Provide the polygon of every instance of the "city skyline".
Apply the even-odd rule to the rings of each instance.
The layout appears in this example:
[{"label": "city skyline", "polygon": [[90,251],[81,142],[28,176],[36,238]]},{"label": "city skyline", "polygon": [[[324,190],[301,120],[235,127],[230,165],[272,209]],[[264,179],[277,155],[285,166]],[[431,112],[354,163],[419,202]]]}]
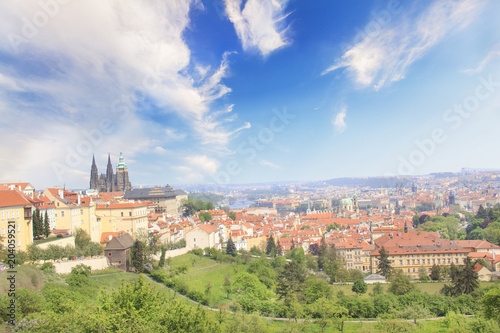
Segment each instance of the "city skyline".
[{"label": "city skyline", "polygon": [[247,0],[217,1],[138,2],[124,1],[53,2],[51,6],[30,2],[0,4],[0,128],[4,142],[0,148],[0,182],[28,181],[39,188],[65,184],[73,188],[88,188],[93,153],[99,166],[104,166],[109,152],[115,168],[120,151],[124,153],[133,185],[196,183],[252,183],[278,181],[311,181],[335,178],[426,174],[434,172],[458,172],[462,167],[499,169],[500,156],[494,151],[500,141],[496,132],[500,103],[500,3],[486,0],[453,0],[403,4],[398,1],[372,1],[352,3]]}]

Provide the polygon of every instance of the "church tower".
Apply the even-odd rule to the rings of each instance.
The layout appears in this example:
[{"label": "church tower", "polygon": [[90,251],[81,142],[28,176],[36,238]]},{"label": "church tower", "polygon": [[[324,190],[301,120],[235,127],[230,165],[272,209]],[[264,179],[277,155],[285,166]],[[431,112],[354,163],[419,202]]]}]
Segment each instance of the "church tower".
[{"label": "church tower", "polygon": [[106,188],[106,192],[113,192],[115,188],[115,182],[113,169],[110,158],[110,154],[108,152],[108,161],[106,174],[105,183]]},{"label": "church tower", "polygon": [[93,154],[93,159],[91,168],[90,183],[90,189],[93,189],[98,190],[98,171],[97,166],[95,162],[95,157]]},{"label": "church tower", "polygon": [[120,152],[119,162],[116,169],[116,186],[114,190],[126,192],[124,191],[129,190],[132,188],[129,180],[128,171],[127,165],[125,164],[122,152]]}]

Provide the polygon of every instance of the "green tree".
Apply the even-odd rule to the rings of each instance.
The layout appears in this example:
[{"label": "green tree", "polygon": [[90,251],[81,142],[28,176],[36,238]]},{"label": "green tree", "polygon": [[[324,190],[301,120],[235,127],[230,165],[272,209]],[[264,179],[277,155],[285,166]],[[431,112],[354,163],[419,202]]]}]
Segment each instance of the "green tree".
[{"label": "green tree", "polygon": [[232,285],[230,277],[230,275],[226,275],[224,278],[223,288],[225,292],[228,299],[232,291]]},{"label": "green tree", "polygon": [[407,276],[401,273],[401,271],[399,271],[391,277],[391,282],[388,291],[396,295],[404,295],[410,292],[415,290],[415,286],[410,282],[410,278]]},{"label": "green tree", "polygon": [[163,268],[165,264],[166,248],[165,246],[161,246],[161,253],[159,262],[158,267]]},{"label": "green tree", "polygon": [[208,212],[201,212],[199,215],[200,221],[203,222],[208,222],[212,220],[212,215]]},{"label": "green tree", "polygon": [[458,280],[458,285],[455,287],[460,289],[460,294],[470,294],[479,287],[478,274],[474,270],[475,264],[469,256],[464,259],[464,266],[461,268]]},{"label": "green tree", "polygon": [[229,238],[228,242],[227,243],[226,250],[226,254],[234,256],[236,253],[236,247],[232,239],[233,238]]},{"label": "green tree", "polygon": [[34,239],[38,239],[43,233],[43,222],[41,217],[40,210],[37,208],[36,207],[32,217],[33,229],[33,235]]},{"label": "green tree", "polygon": [[316,322],[321,326],[321,332],[325,332],[326,325],[338,326],[344,317],[348,315],[349,311],[330,298],[319,298],[313,305],[310,311],[313,318],[316,318]]},{"label": "green tree", "polygon": [[141,273],[144,271],[144,246],[142,242],[138,240],[136,240],[132,246],[131,249],[131,262],[133,267],[135,267],[135,271]]},{"label": "green tree", "polygon": [[[292,293],[297,294],[302,294],[304,287],[305,282],[307,278],[307,272],[304,267],[298,264],[297,262],[292,261],[286,263],[284,268],[279,274],[277,279],[276,290],[276,294],[278,294],[280,298],[285,298],[287,295]],[[299,296],[302,298],[302,295]]]},{"label": "green tree", "polygon": [[381,283],[375,283],[374,288],[373,286],[372,294],[375,295],[380,295],[384,293],[384,289]]},{"label": "green tree", "polygon": [[272,234],[271,234],[269,238],[267,239],[266,248],[266,253],[267,255],[271,255],[273,252],[275,255],[276,244],[274,240],[274,238]]},{"label": "green tree", "polygon": [[236,216],[235,212],[231,211],[228,213],[228,216],[231,220],[236,221]]},{"label": "green tree", "polygon": [[194,215],[196,212],[196,208],[194,202],[191,200],[187,200],[183,202],[182,207],[183,215],[184,217],[188,217]]},{"label": "green tree", "polygon": [[50,234],[49,220],[47,211],[45,211],[44,222],[43,235],[44,233],[45,238],[47,238]]},{"label": "green tree", "polygon": [[361,295],[367,292],[368,288],[368,286],[363,279],[358,279],[356,281],[352,287],[352,291],[359,295]]},{"label": "green tree", "polygon": [[424,266],[420,266],[422,267],[419,267],[419,281],[422,282],[427,282],[429,280],[429,276],[427,274],[427,270]]},{"label": "green tree", "polygon": [[487,212],[481,204],[478,210],[475,218],[478,219],[484,219],[488,218],[488,214]]},{"label": "green tree", "polygon": [[388,278],[392,275],[392,264],[390,258],[389,260],[389,255],[383,246],[382,247],[379,251],[378,265],[378,269],[377,273],[382,275]]},{"label": "green tree", "polygon": [[318,268],[320,271],[325,269],[324,268],[325,264],[325,260],[328,255],[329,248],[326,242],[325,236],[323,235],[318,251]]},{"label": "green tree", "polygon": [[496,287],[487,291],[482,297],[481,302],[483,306],[484,310],[484,316],[489,319],[496,319],[500,324],[500,287]]},{"label": "green tree", "polygon": [[441,279],[441,266],[436,265],[434,264],[431,269],[431,271],[430,278],[434,281],[440,281]]},{"label": "green tree", "polygon": [[75,244],[78,248],[83,249],[90,243],[91,239],[88,233],[84,230],[80,228],[77,228],[75,232]]}]

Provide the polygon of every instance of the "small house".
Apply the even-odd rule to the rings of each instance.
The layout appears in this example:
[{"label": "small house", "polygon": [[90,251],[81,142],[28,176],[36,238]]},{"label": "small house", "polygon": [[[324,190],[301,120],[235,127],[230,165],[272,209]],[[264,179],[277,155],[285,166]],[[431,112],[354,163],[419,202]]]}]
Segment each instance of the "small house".
[{"label": "small house", "polygon": [[134,243],[133,238],[128,233],[124,233],[112,238],[106,246],[104,252],[110,266],[118,268],[126,272],[130,270],[130,249]]}]

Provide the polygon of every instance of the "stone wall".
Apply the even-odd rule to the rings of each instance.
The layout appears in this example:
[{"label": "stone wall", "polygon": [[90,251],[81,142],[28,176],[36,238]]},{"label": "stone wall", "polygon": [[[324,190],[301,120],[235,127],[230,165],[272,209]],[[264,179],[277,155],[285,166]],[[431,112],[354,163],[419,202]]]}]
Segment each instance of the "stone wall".
[{"label": "stone wall", "polygon": [[40,249],[45,249],[50,245],[55,245],[64,247],[69,244],[70,245],[74,247],[75,247],[75,241],[73,236],[69,236],[71,237],[59,238],[55,237],[55,240],[53,241],[44,243],[37,245]]},{"label": "stone wall", "polygon": [[70,273],[72,268],[80,264],[83,264],[91,267],[92,271],[97,270],[101,270],[109,267],[107,258],[103,256],[89,259],[75,260],[70,260],[59,262],[54,262],[55,269],[58,274],[66,274]]}]

